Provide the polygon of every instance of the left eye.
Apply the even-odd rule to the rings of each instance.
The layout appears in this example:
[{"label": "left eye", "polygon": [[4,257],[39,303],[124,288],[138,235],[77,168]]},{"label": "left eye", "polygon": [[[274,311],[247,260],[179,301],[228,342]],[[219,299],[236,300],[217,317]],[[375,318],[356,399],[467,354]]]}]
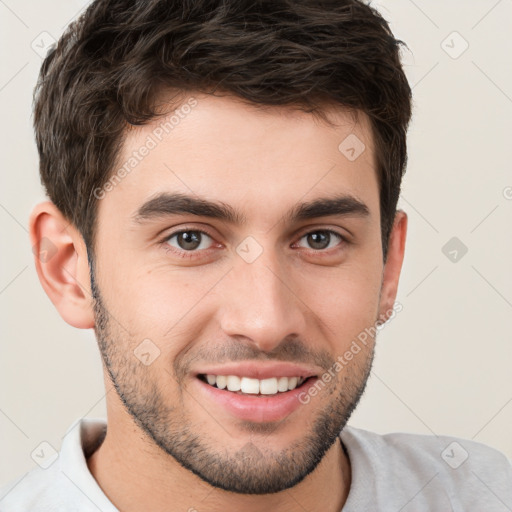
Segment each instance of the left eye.
[{"label": "left eye", "polygon": [[344,241],[344,238],[336,232],[329,230],[318,230],[307,233],[302,236],[300,240],[305,239],[311,245],[313,249],[318,250],[325,250],[333,247],[335,245],[330,245],[333,240],[333,236],[338,241]]},{"label": "left eye", "polygon": [[[198,249],[205,249],[208,247],[204,247],[204,237],[211,239],[211,237],[206,233],[202,231],[194,230],[188,230],[175,233],[166,238],[166,240],[171,246],[176,248],[179,250],[184,250],[189,252]],[[169,242],[176,237],[177,247]]]}]

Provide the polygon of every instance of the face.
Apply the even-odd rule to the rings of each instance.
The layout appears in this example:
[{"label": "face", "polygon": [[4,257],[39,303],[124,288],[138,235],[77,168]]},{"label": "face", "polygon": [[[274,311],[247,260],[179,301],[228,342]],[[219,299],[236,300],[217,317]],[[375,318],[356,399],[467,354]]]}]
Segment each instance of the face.
[{"label": "face", "polygon": [[[239,493],[272,493],[293,486],[313,471],[339,434],[363,392],[370,371],[375,340],[370,336],[351,360],[339,363],[361,332],[375,324],[382,312],[381,291],[383,275],[378,185],[370,127],[362,114],[357,124],[350,115],[339,110],[329,111],[334,128],[306,113],[283,108],[260,111],[233,98],[196,95],[180,112],[169,132],[161,134],[161,120],[128,131],[117,168],[129,169],[99,193],[93,284],[97,338],[106,368],[127,416],[161,448],[162,457],[172,457],[211,485]],[[363,142],[366,148],[356,159],[338,148],[348,135]]]}]

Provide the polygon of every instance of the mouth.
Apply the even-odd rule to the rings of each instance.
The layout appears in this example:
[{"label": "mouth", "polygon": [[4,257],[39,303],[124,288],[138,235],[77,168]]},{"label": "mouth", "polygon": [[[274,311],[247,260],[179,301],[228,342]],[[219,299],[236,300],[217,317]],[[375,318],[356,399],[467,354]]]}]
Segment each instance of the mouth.
[{"label": "mouth", "polygon": [[203,382],[216,389],[228,391],[235,394],[262,397],[269,397],[282,394],[300,388],[307,382],[317,378],[314,376],[289,376],[273,377],[262,379],[253,378],[245,376],[231,375],[199,374],[196,377]]},{"label": "mouth", "polygon": [[[303,404],[301,396],[308,393],[309,388],[318,381],[317,375],[301,375],[268,377],[260,379],[238,375],[220,375],[209,373],[200,373],[195,376],[193,388],[197,394],[205,400],[204,405],[211,404],[211,414],[222,414],[227,413],[229,417],[256,423],[277,422],[294,415]],[[296,416],[298,422],[300,417]]]},{"label": "mouth", "polygon": [[252,422],[277,422],[293,415],[300,423],[300,417],[296,414],[298,409],[304,405],[302,398],[319,379],[323,369],[316,366],[279,361],[267,362],[247,361],[213,364],[195,369],[192,388],[206,407],[210,404],[212,413],[227,414],[226,418],[234,418]]}]

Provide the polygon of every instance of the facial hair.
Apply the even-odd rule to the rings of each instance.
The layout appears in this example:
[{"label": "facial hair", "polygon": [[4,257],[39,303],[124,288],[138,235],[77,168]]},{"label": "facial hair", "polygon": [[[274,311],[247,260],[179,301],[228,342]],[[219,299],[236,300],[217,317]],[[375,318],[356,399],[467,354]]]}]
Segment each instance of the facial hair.
[{"label": "facial hair", "polygon": [[[94,278],[94,268],[90,260],[92,294],[94,303],[95,331],[103,363],[122,403],[142,432],[167,454],[211,486],[240,494],[265,494],[276,493],[292,487],[299,483],[316,468],[332,445],[339,439],[339,435],[362,397],[370,374],[374,355],[373,344],[368,351],[359,353],[357,363],[344,366],[332,383],[319,392],[329,394],[329,402],[321,409],[316,411],[313,399],[309,405],[303,405],[310,414],[314,414],[302,438],[278,452],[265,448],[265,442],[249,441],[239,450],[231,452],[210,435],[198,431],[195,422],[187,415],[186,402],[194,399],[180,384],[180,374],[186,375],[185,364],[175,367],[175,384],[180,393],[178,401],[171,403],[166,399],[159,386],[162,374],[153,373],[136,358],[129,347],[136,346],[138,342],[120,329],[114,317],[109,314]],[[244,422],[244,430],[269,436],[280,426],[274,422],[264,424]],[[324,353],[313,361],[310,356],[302,361],[322,363],[322,367],[329,368],[335,363],[330,354]],[[289,354],[304,353],[304,345],[290,343],[286,348]],[[259,352],[253,348],[251,353]]]}]

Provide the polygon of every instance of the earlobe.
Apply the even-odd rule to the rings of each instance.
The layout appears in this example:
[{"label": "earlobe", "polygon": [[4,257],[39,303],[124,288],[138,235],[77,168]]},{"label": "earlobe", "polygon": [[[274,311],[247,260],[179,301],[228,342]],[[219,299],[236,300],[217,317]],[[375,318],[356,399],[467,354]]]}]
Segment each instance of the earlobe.
[{"label": "earlobe", "polygon": [[396,213],[393,226],[389,241],[386,263],[384,267],[380,301],[379,320],[384,323],[394,312],[393,308],[396,298],[400,274],[404,257],[407,228],[407,214],[400,210]]},{"label": "earlobe", "polygon": [[63,319],[72,326],[85,329],[94,327],[94,319],[86,248],[82,237],[78,231],[62,214],[52,202],[47,201],[37,205],[31,213],[29,223],[29,231],[36,269],[41,285]]}]

